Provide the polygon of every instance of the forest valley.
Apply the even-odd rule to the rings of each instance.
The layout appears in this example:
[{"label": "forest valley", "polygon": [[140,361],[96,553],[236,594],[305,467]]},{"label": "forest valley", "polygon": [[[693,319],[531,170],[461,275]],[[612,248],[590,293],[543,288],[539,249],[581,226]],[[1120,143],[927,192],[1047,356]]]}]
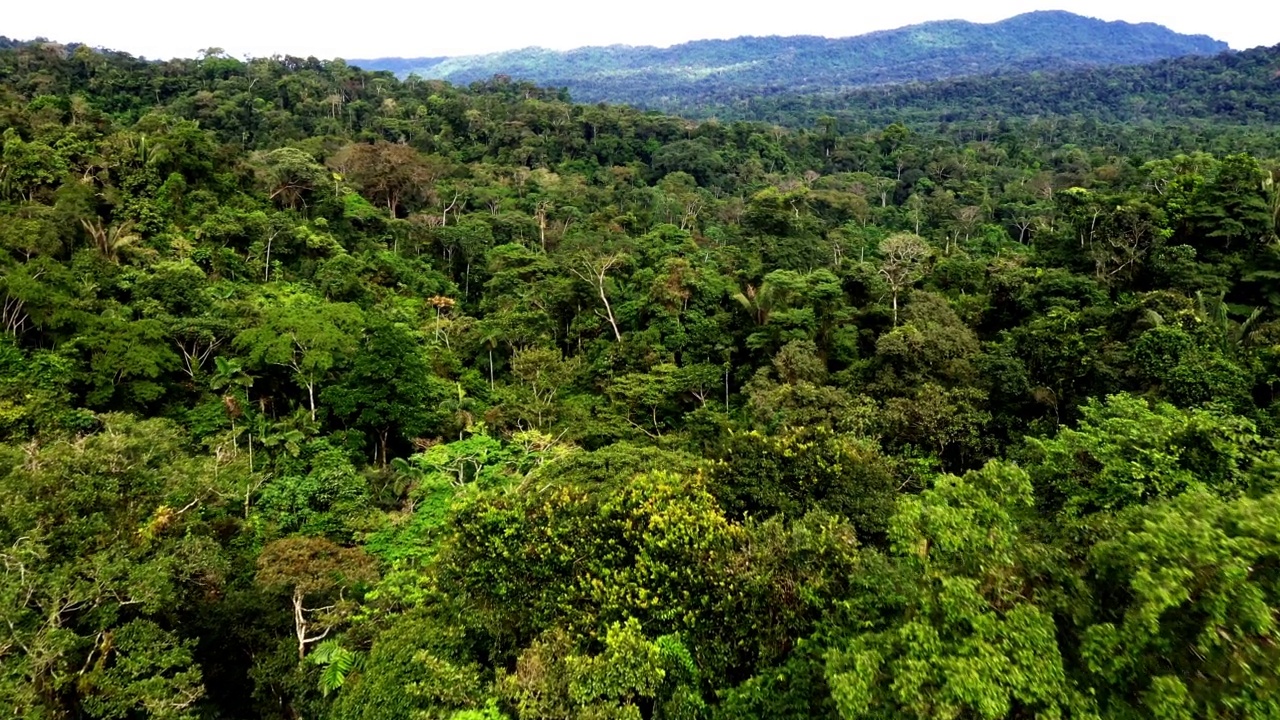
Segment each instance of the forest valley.
[{"label": "forest valley", "polygon": [[422,720],[936,718],[1273,718],[1280,715],[1280,260],[1277,125],[1115,125],[1070,115],[850,130],[831,120],[796,127],[689,120],[617,106],[572,104],[566,94],[500,78],[463,88],[293,56],[241,62],[213,50],[196,59],[153,62],[84,47],[31,42],[0,52],[0,713],[20,718]]}]

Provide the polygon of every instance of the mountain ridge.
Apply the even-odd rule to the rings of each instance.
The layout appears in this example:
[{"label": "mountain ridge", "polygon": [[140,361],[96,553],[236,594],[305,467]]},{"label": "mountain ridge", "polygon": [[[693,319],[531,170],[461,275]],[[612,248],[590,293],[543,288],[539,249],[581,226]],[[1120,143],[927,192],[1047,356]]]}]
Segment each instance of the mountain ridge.
[{"label": "mountain ridge", "polygon": [[958,123],[998,122],[1006,118],[1076,117],[1102,123],[1126,124],[1208,122],[1239,126],[1280,123],[1280,45],[1209,56],[1172,58],[1141,65],[1073,68],[964,77],[830,93],[758,92],[752,95],[722,96],[702,114],[686,107],[690,116],[728,120],[743,119],[808,127],[822,117],[832,117],[847,126],[874,127],[900,122],[919,127]]},{"label": "mountain ridge", "polygon": [[615,45],[591,46],[564,51],[533,47],[488,54],[439,58],[351,59],[350,65],[466,84],[500,75],[566,89],[579,101],[623,102],[660,110],[689,104],[690,99],[726,92],[741,94],[755,88],[786,87],[798,92],[833,92],[871,86],[936,80],[1009,71],[1138,64],[1187,55],[1212,55],[1231,50],[1227,44],[1204,35],[1181,35],[1159,24],[1100,20],[1062,11],[1034,11],[989,24],[960,20],[940,20],[843,38],[808,35],[778,35],[699,40],[667,47]]}]

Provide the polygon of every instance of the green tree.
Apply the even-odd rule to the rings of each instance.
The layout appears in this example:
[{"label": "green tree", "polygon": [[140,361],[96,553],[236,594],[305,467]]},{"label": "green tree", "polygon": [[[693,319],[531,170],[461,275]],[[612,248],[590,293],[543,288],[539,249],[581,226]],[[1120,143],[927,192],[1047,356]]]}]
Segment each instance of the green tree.
[{"label": "green tree", "polygon": [[1076,702],[1058,645],[1053,617],[1025,596],[1020,570],[1035,549],[1019,531],[1018,518],[1032,507],[1031,483],[1026,473],[1012,466],[993,464],[963,477],[945,476],[921,496],[904,499],[889,529],[894,552],[919,571],[920,592],[903,622],[880,632],[863,633],[827,654],[827,679],[841,718],[1009,718],[1024,712],[1058,717],[1073,710]]},{"label": "green tree", "polygon": [[1195,717],[1221,716],[1266,717],[1280,710],[1280,679],[1276,674],[1276,587],[1272,578],[1279,548],[1276,529],[1280,496],[1227,500],[1203,491],[1195,491],[1126,514],[1109,538],[1093,547],[1089,558],[1097,574],[1098,620],[1085,631],[1079,652],[1106,716]]},{"label": "green tree", "polygon": [[932,251],[925,241],[917,235],[898,234],[887,239],[880,244],[879,253],[882,258],[879,271],[890,291],[894,326],[898,324],[898,301],[900,296],[925,274],[925,263]]},{"label": "green tree", "polygon": [[234,342],[246,351],[250,360],[260,365],[278,365],[290,368],[298,385],[306,390],[311,420],[317,420],[316,389],[335,368],[346,365],[357,351],[359,334],[364,318],[358,307],[343,303],[329,303],[302,292],[287,292],[265,304],[256,325],[241,332]]},{"label": "green tree", "polygon": [[285,591],[289,597],[299,660],[304,659],[308,646],[326,638],[355,609],[354,598],[345,597],[346,591],[355,590],[375,580],[377,575],[372,559],[359,549],[342,547],[326,539],[315,537],[290,537],[277,540],[265,546],[258,558],[256,580],[265,588]]},{"label": "green tree", "polygon": [[0,702],[20,716],[57,718],[82,706],[90,717],[111,718],[137,712],[165,718],[195,718],[201,711],[204,688],[191,637],[171,629],[180,616],[200,604],[206,593],[224,586],[228,563],[213,527],[226,513],[225,501],[246,473],[242,461],[222,447],[218,456],[190,454],[178,427],[165,420],[139,420],[123,415],[102,415],[99,431],[73,440],[50,439],[25,451],[9,447],[0,448],[0,545],[5,570],[0,575]]},{"label": "green tree", "polygon": [[882,541],[893,509],[898,485],[892,461],[881,454],[876,444],[865,439],[835,433],[826,428],[794,428],[767,435],[757,432],[732,434],[724,440],[710,474],[712,488],[731,515],[762,517],[778,514],[797,519],[812,511],[820,510],[849,519],[863,544]]},{"label": "green tree", "polygon": [[424,435],[444,424],[438,409],[451,390],[447,383],[432,372],[422,348],[406,327],[372,313],[367,316],[364,336],[348,370],[342,374],[339,380],[321,393],[321,398],[329,407],[335,416],[376,437],[374,459],[385,465],[390,461],[390,438],[395,437],[405,442]]},{"label": "green tree", "polygon": [[1113,395],[1102,402],[1092,401],[1081,409],[1082,417],[1077,428],[1063,428],[1053,438],[1028,438],[1026,466],[1035,483],[1038,499],[1045,508],[1078,517],[1101,511],[1114,511],[1176,496],[1194,488],[1228,496],[1275,487],[1276,457],[1271,441],[1258,435],[1254,424],[1243,418],[1202,410],[1182,410],[1165,403],[1149,404],[1146,400],[1126,395]]}]

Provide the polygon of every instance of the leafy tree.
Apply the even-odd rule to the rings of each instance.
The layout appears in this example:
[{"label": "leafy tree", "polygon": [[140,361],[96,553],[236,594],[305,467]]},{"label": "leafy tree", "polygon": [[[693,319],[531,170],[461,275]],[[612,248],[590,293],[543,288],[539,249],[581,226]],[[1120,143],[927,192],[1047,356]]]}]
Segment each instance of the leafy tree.
[{"label": "leafy tree", "polygon": [[924,275],[924,264],[931,252],[929,246],[917,235],[900,234],[890,237],[881,243],[879,250],[882,260],[879,271],[890,291],[894,326],[898,321],[898,300],[901,294]]},{"label": "leafy tree", "polygon": [[0,534],[5,570],[0,579],[4,623],[0,688],[4,704],[23,716],[56,717],[80,705],[95,718],[138,712],[172,718],[197,718],[205,692],[191,639],[167,629],[208,590],[222,586],[229,568],[213,526],[223,514],[224,500],[244,470],[241,459],[189,454],[178,427],[165,420],[139,420],[125,415],[103,415],[98,432],[72,440],[52,440],[24,451],[6,446],[0,461]]},{"label": "leafy tree", "polygon": [[641,718],[641,706],[654,707],[654,717],[678,719],[699,717],[706,707],[696,689],[685,684],[696,671],[677,636],[664,636],[652,642],[645,638],[637,621],[632,619],[623,624],[610,624],[604,639],[604,652],[595,656],[575,654],[565,634],[553,631],[526,650],[517,661],[515,673],[500,677],[496,685],[523,718]]},{"label": "leafy tree", "polygon": [[331,164],[358,187],[370,200],[383,206],[393,218],[406,203],[419,202],[434,190],[434,183],[448,173],[448,163],[441,158],[425,158],[408,145],[380,141],[372,144],[358,143],[346,146],[335,155]]},{"label": "leafy tree", "polygon": [[[479,664],[465,660],[468,643],[460,627],[427,610],[415,610],[398,617],[375,637],[367,658],[352,670],[337,689],[331,716],[368,720],[389,720],[415,714],[425,717],[457,718],[459,713],[479,707],[486,689]],[[309,657],[313,659],[325,644],[321,643]]]},{"label": "leafy tree", "polygon": [[342,303],[329,303],[305,293],[286,293],[262,309],[260,322],[238,334],[235,343],[247,352],[250,360],[260,365],[277,365],[287,367],[293,372],[295,382],[307,391],[308,408],[313,422],[317,419],[316,389],[332,370],[347,363],[357,350],[357,334],[363,321],[362,314],[357,307]]},{"label": "leafy tree", "polygon": [[1019,534],[1017,517],[1032,505],[1031,483],[1026,473],[1014,467],[993,464],[963,477],[946,476],[919,497],[904,500],[889,530],[895,553],[909,560],[920,572],[921,593],[903,623],[884,631],[861,634],[828,654],[827,677],[840,718],[908,717],[956,717],[1007,718],[1021,711],[1059,715],[1071,711],[1077,702],[1065,671],[1052,616],[1022,595],[1019,568],[1031,547]]},{"label": "leafy tree", "polygon": [[391,437],[406,441],[425,435],[444,424],[437,409],[451,390],[446,382],[433,373],[422,350],[407,328],[372,314],[368,316],[364,338],[348,369],[338,382],[322,391],[321,398],[338,418],[368,432],[377,439],[373,456],[385,465],[389,461]]},{"label": "leafy tree", "polygon": [[1259,718],[1275,711],[1279,689],[1273,672],[1276,599],[1271,574],[1277,548],[1273,529],[1277,495],[1230,500],[1199,490],[1125,514],[1114,535],[1094,547],[1090,558],[1097,573],[1100,616],[1085,632],[1079,652],[1097,691],[1100,705],[1111,716],[1139,713],[1160,717],[1191,717],[1227,713]]},{"label": "leafy tree", "polygon": [[270,199],[291,210],[296,210],[299,206],[306,207],[312,196],[327,189],[330,183],[330,178],[324,167],[305,151],[290,147],[284,147],[260,154],[258,176]]},{"label": "leafy tree", "polygon": [[536,428],[546,427],[554,417],[557,404],[557,398],[567,386],[571,384],[580,366],[580,360],[575,357],[566,358],[561,351],[544,348],[528,348],[515,352],[511,361],[512,372],[520,382],[511,390],[513,410],[517,417],[532,424]]},{"label": "leafy tree", "polygon": [[1054,438],[1028,439],[1028,470],[1035,482],[1039,499],[1047,508],[1077,517],[1100,511],[1113,511],[1179,495],[1195,488],[1228,496],[1272,487],[1275,461],[1270,441],[1257,435],[1255,426],[1246,419],[1204,410],[1182,410],[1161,402],[1152,406],[1142,399],[1117,394],[1081,408],[1082,418],[1078,428],[1062,428]]},{"label": "leafy tree", "polygon": [[291,537],[277,540],[265,546],[257,561],[257,581],[266,588],[287,591],[291,607],[299,661],[304,658],[308,646],[324,639],[353,609],[353,599],[345,597],[345,592],[377,579],[371,559],[358,549],[342,547],[326,539],[315,537]]},{"label": "leafy tree", "polygon": [[711,474],[713,490],[732,515],[765,517],[779,513],[795,520],[814,510],[822,510],[849,519],[864,544],[883,540],[898,484],[891,461],[883,456],[874,443],[821,428],[797,428],[766,436],[758,432],[735,434],[726,438]]}]

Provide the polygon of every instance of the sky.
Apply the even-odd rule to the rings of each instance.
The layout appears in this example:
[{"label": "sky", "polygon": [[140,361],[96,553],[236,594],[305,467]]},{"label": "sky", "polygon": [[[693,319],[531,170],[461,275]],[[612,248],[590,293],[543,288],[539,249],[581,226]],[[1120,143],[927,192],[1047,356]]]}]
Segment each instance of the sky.
[{"label": "sky", "polygon": [[536,46],[558,49],[615,44],[666,46],[696,39],[760,35],[819,35],[841,37],[933,20],[958,18],[987,23],[1036,9],[1060,9],[1109,20],[1160,23],[1182,33],[1211,35],[1237,49],[1280,44],[1280,4],[1267,0],[989,0],[965,3],[939,0],[886,1],[857,3],[835,0],[646,0],[640,3],[612,3],[595,0],[472,0],[468,2],[429,0],[378,0],[367,4],[318,0],[306,4],[265,0],[220,0],[214,4],[163,0],[59,0],[47,3],[24,0],[0,0],[0,34],[19,39],[42,37],[61,42],[78,42],[156,59],[194,56],[206,48],[220,48],[237,57],[283,55],[329,58],[425,57],[474,54]]}]

